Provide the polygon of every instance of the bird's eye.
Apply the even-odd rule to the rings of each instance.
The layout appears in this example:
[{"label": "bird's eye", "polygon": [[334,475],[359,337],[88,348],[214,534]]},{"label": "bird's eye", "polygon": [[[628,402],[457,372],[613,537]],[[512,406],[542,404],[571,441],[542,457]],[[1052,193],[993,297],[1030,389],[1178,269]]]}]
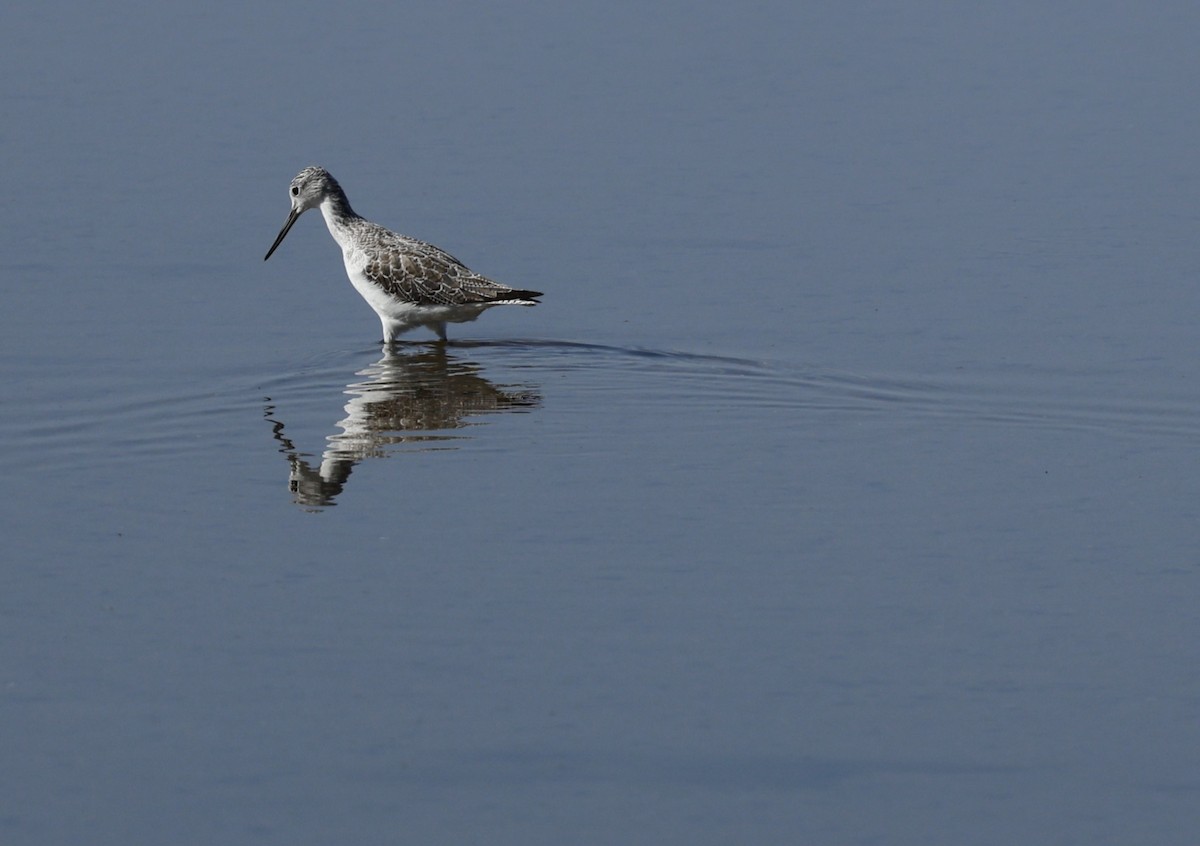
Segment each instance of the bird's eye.
[{"label": "bird's eye", "polygon": [[292,196],[297,196],[299,192],[299,190],[297,186],[292,186],[291,191]]}]

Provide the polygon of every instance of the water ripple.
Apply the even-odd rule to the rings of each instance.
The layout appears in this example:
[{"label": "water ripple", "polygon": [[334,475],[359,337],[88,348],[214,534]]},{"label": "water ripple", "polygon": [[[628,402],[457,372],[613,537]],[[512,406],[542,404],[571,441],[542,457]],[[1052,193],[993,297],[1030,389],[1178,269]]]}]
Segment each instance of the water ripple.
[{"label": "water ripple", "polygon": [[[40,373],[6,366],[10,397],[0,428],[21,466],[37,467],[243,449],[237,432],[262,413],[264,398],[296,422],[327,434],[343,406],[381,402],[381,390],[390,390],[387,426],[402,420],[433,428],[482,422],[491,405],[546,414],[564,411],[586,414],[599,407],[673,411],[672,425],[701,425],[720,411],[719,426],[791,426],[804,419],[814,426],[826,415],[849,417],[874,425],[996,426],[1087,431],[1114,437],[1196,438],[1200,433],[1200,396],[1194,390],[1156,391],[1153,382],[1115,370],[1080,371],[1013,367],[926,375],[847,372],[826,367],[684,351],[551,340],[506,340],[400,345],[391,358],[376,348],[325,353],[272,371],[248,366],[241,372],[182,377],[169,373],[97,375],[66,367]],[[416,391],[438,407],[415,408]],[[540,408],[542,396],[553,400],[554,412]],[[509,400],[525,396],[525,406]]]}]

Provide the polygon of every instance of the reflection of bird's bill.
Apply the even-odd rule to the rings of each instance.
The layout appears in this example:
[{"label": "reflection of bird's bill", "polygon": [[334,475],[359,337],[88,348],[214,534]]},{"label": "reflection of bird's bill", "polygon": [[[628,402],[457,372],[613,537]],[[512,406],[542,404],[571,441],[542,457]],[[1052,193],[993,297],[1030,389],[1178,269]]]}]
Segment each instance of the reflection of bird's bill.
[{"label": "reflection of bird's bill", "polygon": [[264,258],[264,262],[269,258],[284,239],[300,215],[301,212],[297,209],[293,208],[289,214],[285,223],[274,242],[271,246]]}]

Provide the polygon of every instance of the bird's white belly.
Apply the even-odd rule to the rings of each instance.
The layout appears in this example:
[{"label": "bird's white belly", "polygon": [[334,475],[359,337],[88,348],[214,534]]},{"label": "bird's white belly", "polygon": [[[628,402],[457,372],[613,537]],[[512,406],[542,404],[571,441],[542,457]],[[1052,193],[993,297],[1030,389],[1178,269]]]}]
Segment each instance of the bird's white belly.
[{"label": "bird's white belly", "polygon": [[433,326],[450,322],[465,322],[475,320],[488,304],[459,306],[455,305],[425,305],[407,302],[390,295],[366,277],[361,268],[355,266],[347,258],[346,271],[353,286],[379,317],[384,327],[385,339],[418,326]]}]

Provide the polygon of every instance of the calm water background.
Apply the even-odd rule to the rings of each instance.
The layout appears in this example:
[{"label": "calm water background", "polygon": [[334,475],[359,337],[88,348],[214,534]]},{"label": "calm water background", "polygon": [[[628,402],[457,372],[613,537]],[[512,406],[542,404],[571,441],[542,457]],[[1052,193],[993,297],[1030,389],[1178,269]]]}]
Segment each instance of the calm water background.
[{"label": "calm water background", "polygon": [[[1200,600],[1197,165],[1200,7],[1192,3],[818,4],[234,4],[16,4],[0,29],[2,354],[6,497],[0,512],[0,841],[6,844],[641,843],[1194,843],[1200,824]],[[287,213],[287,180],[314,162],[330,168],[363,215],[443,246],[495,279],[547,292],[540,308],[497,311],[451,332],[459,345],[379,350],[377,320],[350,287],[319,216],[305,216],[269,264],[261,259]]]}]

